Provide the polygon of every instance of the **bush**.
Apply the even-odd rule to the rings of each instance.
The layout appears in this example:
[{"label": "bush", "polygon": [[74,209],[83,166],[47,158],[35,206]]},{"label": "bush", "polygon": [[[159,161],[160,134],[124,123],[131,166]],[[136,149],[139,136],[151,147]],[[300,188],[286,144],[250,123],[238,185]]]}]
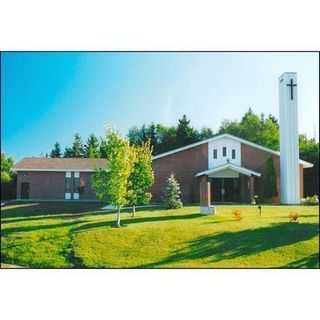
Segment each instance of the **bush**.
[{"label": "bush", "polygon": [[168,209],[174,209],[181,208],[183,205],[181,199],[181,195],[180,186],[173,174],[171,174],[167,181],[167,184],[165,192],[164,201],[165,207]]},{"label": "bush", "polygon": [[234,216],[237,221],[240,221],[242,218],[241,212],[238,208],[237,210],[234,210],[233,213]]},{"label": "bush", "polygon": [[317,195],[312,195],[314,196],[308,197],[301,199],[301,203],[305,205],[317,205],[319,204],[319,200]]},{"label": "bush", "polygon": [[290,212],[289,216],[290,222],[298,222],[299,214],[296,212]]}]

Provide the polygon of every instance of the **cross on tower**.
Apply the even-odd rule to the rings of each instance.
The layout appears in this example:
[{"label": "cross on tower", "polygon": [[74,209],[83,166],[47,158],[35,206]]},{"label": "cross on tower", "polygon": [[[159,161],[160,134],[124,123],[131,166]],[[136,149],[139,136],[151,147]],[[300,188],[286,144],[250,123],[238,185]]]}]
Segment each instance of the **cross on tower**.
[{"label": "cross on tower", "polygon": [[293,79],[290,79],[290,84],[287,84],[288,88],[289,86],[291,90],[291,100],[293,100],[293,87],[297,86],[297,84],[293,84]]}]

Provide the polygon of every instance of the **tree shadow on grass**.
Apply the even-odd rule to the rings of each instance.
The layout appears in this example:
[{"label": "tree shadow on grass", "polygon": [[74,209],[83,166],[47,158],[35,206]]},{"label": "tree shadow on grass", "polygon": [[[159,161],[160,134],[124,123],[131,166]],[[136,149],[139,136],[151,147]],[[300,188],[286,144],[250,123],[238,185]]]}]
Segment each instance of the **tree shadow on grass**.
[{"label": "tree shadow on grass", "polygon": [[[72,203],[62,202],[36,202],[34,203],[18,203],[4,207],[1,211],[1,217],[6,218],[33,217],[47,215],[51,215],[61,214],[61,215],[73,213],[82,213],[99,210],[104,204],[100,202],[76,202]],[[20,205],[17,207],[14,205]]]},{"label": "tree shadow on grass", "polygon": [[281,267],[282,268],[318,268],[319,270],[319,262],[320,256],[319,258],[319,253],[315,253],[315,254],[309,256],[292,262],[288,264]]},{"label": "tree shadow on grass", "polygon": [[225,260],[234,259],[240,257],[254,255],[271,249],[275,249],[284,246],[311,239],[318,234],[318,223],[276,223],[268,227],[253,229],[249,229],[236,232],[226,232],[204,236],[189,242],[187,246],[174,252],[171,256],[161,261],[146,265],[140,266],[141,268],[156,267],[167,264],[178,262],[209,258],[209,262],[219,262]]},{"label": "tree shadow on grass", "polygon": [[[121,226],[127,226],[131,224],[150,222],[160,222],[164,221],[183,220],[193,219],[196,218],[203,217],[203,215],[199,213],[194,213],[196,214],[179,215],[171,216],[161,216],[149,217],[129,218],[121,219]],[[81,232],[93,229],[104,227],[114,227],[115,223],[115,221],[101,221],[103,222],[89,223],[82,225],[75,229],[76,232]]]},{"label": "tree shadow on grass", "polygon": [[80,222],[78,221],[73,221],[69,222],[56,224],[50,224],[38,225],[26,226],[7,228],[2,228],[1,230],[1,234],[2,236],[6,236],[12,233],[27,232],[37,231],[44,230],[59,228],[72,226],[77,224]]}]

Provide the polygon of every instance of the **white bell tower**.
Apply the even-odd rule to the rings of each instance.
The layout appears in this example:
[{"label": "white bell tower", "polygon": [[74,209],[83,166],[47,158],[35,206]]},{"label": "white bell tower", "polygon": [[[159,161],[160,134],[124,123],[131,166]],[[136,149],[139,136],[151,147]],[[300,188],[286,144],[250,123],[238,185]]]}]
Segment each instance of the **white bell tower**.
[{"label": "white bell tower", "polygon": [[300,188],[299,165],[299,152],[298,129],[297,91],[297,74],[293,72],[286,72],[281,75],[279,79],[279,99],[280,121],[280,181],[281,203],[286,204],[300,204]]}]

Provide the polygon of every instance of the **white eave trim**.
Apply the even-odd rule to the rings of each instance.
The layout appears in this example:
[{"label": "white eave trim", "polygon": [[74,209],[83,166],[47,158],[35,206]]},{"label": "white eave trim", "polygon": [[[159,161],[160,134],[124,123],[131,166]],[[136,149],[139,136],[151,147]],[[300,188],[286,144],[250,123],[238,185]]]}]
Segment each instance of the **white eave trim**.
[{"label": "white eave trim", "polygon": [[246,169],[247,168],[237,166],[230,163],[208,170],[198,173],[195,176],[197,177],[203,175],[208,175],[214,173],[219,172],[223,170],[229,169],[248,176],[252,176],[253,175],[259,177],[261,176],[261,174],[252,170]]},{"label": "white eave trim", "polygon": [[[230,134],[222,134],[212,138],[197,142],[197,143],[192,144],[179,148],[170,151],[157,155],[152,158],[154,160],[182,151],[207,143],[218,140],[224,138],[229,138],[239,142],[253,147],[264,151],[275,155],[280,156],[280,152],[262,146],[232,135]],[[303,165],[304,168],[309,168],[313,167],[313,164],[303,160],[299,160],[299,163]]]},{"label": "white eave trim", "polygon": [[95,172],[95,170],[91,169],[44,169],[26,168],[14,168],[13,171],[18,172],[24,171],[33,172]]}]

